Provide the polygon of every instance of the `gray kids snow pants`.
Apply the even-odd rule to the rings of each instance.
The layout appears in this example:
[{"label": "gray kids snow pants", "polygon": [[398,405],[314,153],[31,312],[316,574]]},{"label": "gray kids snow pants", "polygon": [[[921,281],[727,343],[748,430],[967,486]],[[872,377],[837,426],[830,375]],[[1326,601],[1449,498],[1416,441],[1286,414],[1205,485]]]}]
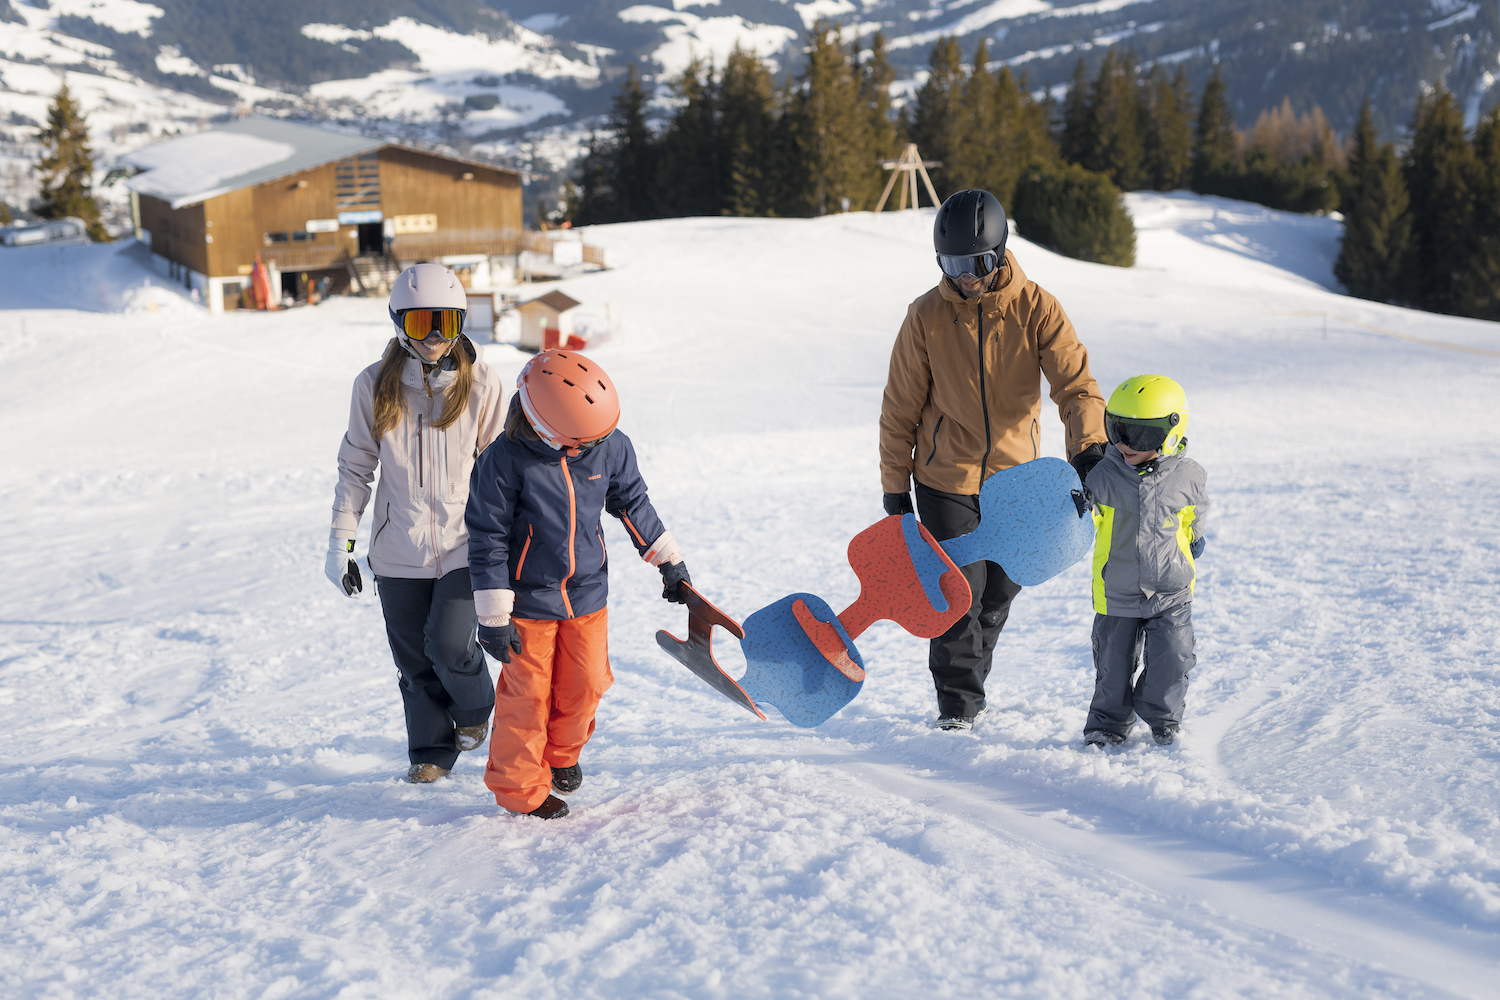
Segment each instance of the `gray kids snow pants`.
[{"label": "gray kids snow pants", "polygon": [[[1189,673],[1196,664],[1190,602],[1149,618],[1096,615],[1091,635],[1097,682],[1084,731],[1104,730],[1127,737],[1137,717],[1152,729],[1182,722]],[[1138,679],[1131,682],[1144,657],[1144,665]]]},{"label": "gray kids snow pants", "polygon": [[495,691],[483,654],[475,638],[476,617],[469,573],[464,567],[436,579],[377,578],[377,586],[392,651],[398,669],[408,735],[410,764],[429,763],[451,770],[458,757],[455,726],[472,726],[486,722],[493,712]]},{"label": "gray kids snow pants", "polygon": [[[973,717],[985,707],[984,684],[991,670],[994,650],[1014,599],[1023,588],[1011,580],[1000,565],[987,560],[959,567],[971,589],[972,603],[965,615],[939,637],[930,640],[929,668],[934,680],[940,716]],[[922,524],[940,542],[972,532],[980,523],[978,496],[942,493],[917,482],[915,489],[916,505]]]}]

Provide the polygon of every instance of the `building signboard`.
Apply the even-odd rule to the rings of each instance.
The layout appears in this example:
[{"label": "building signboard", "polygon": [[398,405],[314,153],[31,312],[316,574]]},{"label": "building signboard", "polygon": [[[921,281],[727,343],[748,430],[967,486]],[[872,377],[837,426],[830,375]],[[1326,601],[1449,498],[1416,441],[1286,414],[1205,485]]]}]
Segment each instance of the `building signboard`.
[{"label": "building signboard", "polygon": [[340,224],[340,219],[308,219],[305,224],[305,231],[310,233],[331,232],[336,232]]},{"label": "building signboard", "polygon": [[415,214],[413,215],[398,215],[393,217],[394,229],[394,235],[400,235],[438,232],[437,214]]},{"label": "building signboard", "polygon": [[337,223],[341,225],[354,225],[383,222],[383,211],[377,210],[346,211],[338,213]]}]

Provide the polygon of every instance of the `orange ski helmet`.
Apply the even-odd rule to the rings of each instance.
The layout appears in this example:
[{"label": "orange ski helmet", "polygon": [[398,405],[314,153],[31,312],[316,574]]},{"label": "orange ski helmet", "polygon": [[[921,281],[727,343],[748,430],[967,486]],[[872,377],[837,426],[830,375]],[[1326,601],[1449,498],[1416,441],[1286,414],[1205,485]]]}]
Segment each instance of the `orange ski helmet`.
[{"label": "orange ski helmet", "polygon": [[604,438],[614,430],[620,418],[618,395],[609,377],[600,366],[575,351],[555,349],[539,353],[524,365],[517,379],[517,390],[525,416],[542,440],[554,449],[574,452],[581,446]]}]

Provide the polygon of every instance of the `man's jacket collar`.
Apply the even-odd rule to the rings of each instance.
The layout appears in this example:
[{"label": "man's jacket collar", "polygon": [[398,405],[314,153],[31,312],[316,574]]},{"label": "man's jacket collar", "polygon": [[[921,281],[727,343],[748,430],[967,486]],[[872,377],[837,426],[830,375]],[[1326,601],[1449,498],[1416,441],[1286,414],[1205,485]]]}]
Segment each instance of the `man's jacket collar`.
[{"label": "man's jacket collar", "polygon": [[944,300],[960,308],[973,308],[977,302],[987,312],[1002,310],[1009,307],[1018,297],[1028,280],[1011,251],[1007,250],[1005,254],[1005,264],[1000,281],[993,290],[984,293],[976,299],[966,299],[951,280],[944,276],[938,287]]}]

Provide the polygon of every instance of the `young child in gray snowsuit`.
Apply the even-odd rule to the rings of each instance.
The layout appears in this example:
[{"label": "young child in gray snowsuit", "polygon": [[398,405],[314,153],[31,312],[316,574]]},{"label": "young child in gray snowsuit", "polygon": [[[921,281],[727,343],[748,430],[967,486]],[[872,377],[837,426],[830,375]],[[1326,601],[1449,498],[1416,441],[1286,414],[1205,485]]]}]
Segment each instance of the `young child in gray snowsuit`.
[{"label": "young child in gray snowsuit", "polygon": [[1096,543],[1092,569],[1092,594],[1096,613],[1091,640],[1097,680],[1084,732],[1086,744],[1104,746],[1123,744],[1138,717],[1150,728],[1156,744],[1174,744],[1182,720],[1189,673],[1195,664],[1191,609],[1198,559],[1206,544],[1203,532],[1207,504],[1205,469],[1185,455],[1188,412],[1184,391],[1175,381],[1158,375],[1141,375],[1123,382],[1110,397],[1105,414],[1106,432],[1112,446],[1088,476],[1086,487],[1095,500]]}]

